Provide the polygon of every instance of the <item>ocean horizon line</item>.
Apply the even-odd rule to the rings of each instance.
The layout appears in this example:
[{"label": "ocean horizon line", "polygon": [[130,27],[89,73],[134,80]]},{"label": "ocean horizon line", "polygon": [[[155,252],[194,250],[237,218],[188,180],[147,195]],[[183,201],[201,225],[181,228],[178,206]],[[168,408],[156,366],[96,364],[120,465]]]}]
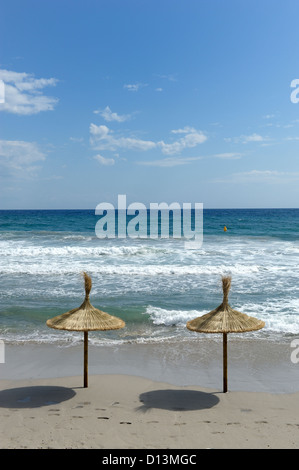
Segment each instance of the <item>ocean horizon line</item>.
[{"label": "ocean horizon line", "polygon": [[[220,207],[215,207],[211,208],[203,207],[203,210],[215,211],[224,210],[298,210],[299,207],[228,207],[224,208]],[[0,212],[9,211],[38,211],[95,211],[97,208],[28,208],[24,209],[20,208],[16,209],[16,208],[12,209],[6,208],[4,209],[0,208]],[[151,209],[147,207],[147,211]],[[117,207],[115,210],[118,211]]]}]

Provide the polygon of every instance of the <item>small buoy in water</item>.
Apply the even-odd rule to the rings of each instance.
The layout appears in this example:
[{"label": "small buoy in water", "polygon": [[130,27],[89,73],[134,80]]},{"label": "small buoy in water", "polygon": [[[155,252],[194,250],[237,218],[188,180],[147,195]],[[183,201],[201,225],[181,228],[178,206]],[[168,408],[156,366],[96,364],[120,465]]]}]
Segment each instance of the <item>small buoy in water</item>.
[{"label": "small buoy in water", "polygon": [[227,231],[227,227],[225,225],[224,227],[224,231]]}]

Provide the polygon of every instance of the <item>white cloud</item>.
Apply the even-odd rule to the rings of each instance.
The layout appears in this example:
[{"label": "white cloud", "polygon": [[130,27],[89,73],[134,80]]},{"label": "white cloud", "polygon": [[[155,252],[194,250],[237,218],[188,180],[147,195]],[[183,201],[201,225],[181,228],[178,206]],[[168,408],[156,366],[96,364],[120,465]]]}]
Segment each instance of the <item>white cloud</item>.
[{"label": "white cloud", "polygon": [[260,135],[256,133],[253,133],[253,134],[246,136],[247,135],[242,136],[243,142],[243,143],[252,142],[262,142],[266,140],[265,138]]},{"label": "white cloud", "polygon": [[276,114],[268,114],[262,117],[265,119],[271,119],[276,117]]},{"label": "white cloud", "polygon": [[70,137],[70,140],[73,142],[77,143],[81,143],[85,140],[84,139],[83,137]]},{"label": "white cloud", "polygon": [[185,157],[187,158],[179,157],[170,157],[162,159],[158,160],[146,161],[135,162],[138,164],[148,166],[169,167],[177,166],[181,165],[185,165],[189,164],[194,161],[200,160],[204,157]]},{"label": "white cloud", "polygon": [[119,115],[116,113],[111,111],[111,110],[108,105],[104,110],[95,110],[94,112],[95,114],[99,114],[106,120],[104,121],[112,122],[110,121],[124,122],[130,119],[131,117],[131,115],[130,114],[124,115]]},{"label": "white cloud", "polygon": [[253,142],[261,142],[259,143],[269,142],[269,137],[265,137],[261,135],[256,133],[252,133],[251,135],[242,135],[238,137],[232,138],[224,138],[225,142],[241,143],[245,144]]},{"label": "white cloud", "polygon": [[194,132],[196,132],[196,131],[193,127],[187,126],[183,127],[185,128],[180,128],[175,130],[171,130],[171,133],[176,134],[186,134]]},{"label": "white cloud", "polygon": [[276,183],[285,184],[290,183],[295,181],[299,181],[299,172],[285,172],[274,170],[254,170],[256,169],[245,172],[234,173],[227,177],[219,179],[214,180],[214,182],[239,183],[264,183],[262,184],[271,183]]},{"label": "white cloud", "polygon": [[192,148],[206,141],[208,137],[201,131],[197,131],[196,129],[188,127],[184,127],[186,128],[175,130],[170,131],[175,134],[184,134],[184,136],[178,140],[172,143],[168,144],[163,141],[158,142],[158,144],[161,148],[163,153],[168,155],[178,153],[187,148]]},{"label": "white cloud", "polygon": [[275,177],[285,173],[281,172],[279,172],[275,170],[250,170],[252,171],[237,173],[235,174],[244,177],[261,177],[266,178],[275,176]]},{"label": "white cloud", "polygon": [[141,139],[137,139],[128,137],[122,137],[116,140],[117,147],[118,146],[122,148],[145,151],[152,149],[156,147],[156,143],[151,141],[146,141]]},{"label": "white cloud", "polygon": [[90,125],[90,132],[92,136],[96,139],[104,139],[108,136],[109,130],[109,128],[108,127],[104,125],[100,125],[98,126],[92,123]]},{"label": "white cloud", "polygon": [[[183,134],[183,137],[172,143],[166,143],[163,141],[156,142],[149,140],[145,140],[134,137],[126,137],[115,133],[105,125],[97,125],[91,122],[90,127],[90,141],[91,147],[95,150],[101,151],[105,150],[115,152],[120,149],[123,150],[147,151],[159,148],[164,155],[171,155],[179,153],[187,148],[193,148],[206,141],[207,137],[204,133],[193,128],[189,127],[172,131],[173,134]],[[149,162],[140,163],[146,165],[167,166],[182,165],[203,157],[187,158],[181,157],[183,158],[175,158],[156,160]]]},{"label": "white cloud", "polygon": [[1,69],[0,72],[0,80],[3,80],[5,91],[5,102],[0,104],[0,111],[4,111],[16,114],[27,115],[36,114],[42,111],[46,111],[53,110],[59,99],[44,95],[42,91],[45,87],[57,85],[58,80],[54,78],[46,79],[42,78],[38,79],[32,74],[15,72]]},{"label": "white cloud", "polygon": [[243,154],[239,153],[228,152],[228,153],[215,154],[214,157],[224,159],[240,159]]},{"label": "white cloud", "polygon": [[148,86],[147,84],[143,83],[136,83],[134,84],[125,84],[124,87],[125,88],[129,91],[134,92],[136,92],[140,90],[138,89]]},{"label": "white cloud", "polygon": [[4,82],[1,78],[0,83],[0,104],[6,103],[5,102],[5,87]]},{"label": "white cloud", "polygon": [[156,78],[157,77],[161,79],[165,79],[172,82],[176,82],[177,80],[176,76],[173,74],[156,74]]},{"label": "white cloud", "polygon": [[33,142],[17,141],[10,141],[0,140],[0,165],[9,175],[17,175],[23,177],[33,175],[38,168],[35,163],[45,160],[46,156],[39,148],[37,144]]},{"label": "white cloud", "polygon": [[100,164],[107,166],[111,166],[115,164],[115,160],[112,158],[106,158],[99,154],[94,157]]},{"label": "white cloud", "polygon": [[143,165],[150,166],[169,167],[173,166],[184,165],[191,163],[194,161],[210,158],[233,159],[231,160],[239,159],[244,155],[240,153],[222,153],[220,154],[216,154],[209,156],[187,157],[170,157],[162,159],[149,161],[141,161],[136,163]]},{"label": "white cloud", "polygon": [[145,140],[128,137],[118,137],[113,135],[113,131],[110,130],[107,126],[103,125],[98,126],[92,123],[90,126],[91,143],[95,149],[100,150],[106,150],[115,151],[119,148],[145,151],[156,147],[156,143],[151,141],[145,141]]}]

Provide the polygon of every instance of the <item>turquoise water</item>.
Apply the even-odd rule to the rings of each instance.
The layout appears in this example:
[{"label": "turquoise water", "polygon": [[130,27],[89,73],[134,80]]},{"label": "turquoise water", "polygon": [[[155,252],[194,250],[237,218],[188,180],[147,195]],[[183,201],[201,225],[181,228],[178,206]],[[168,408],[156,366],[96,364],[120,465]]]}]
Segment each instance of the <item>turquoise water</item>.
[{"label": "turquoise water", "polygon": [[68,345],[82,340],[82,334],[52,330],[45,325],[47,319],[79,306],[84,298],[82,271],[86,271],[92,276],[93,286],[90,299],[93,305],[126,320],[126,327],[122,330],[111,332],[96,332],[90,334],[91,342],[98,345],[122,342],[147,342],[166,341],[174,338],[179,341],[190,340],[193,336],[185,326],[187,321],[208,312],[218,306],[222,301],[221,276],[226,273],[232,276],[232,286],[229,301],[233,308],[262,319],[267,323],[264,329],[252,334],[259,338],[288,338],[299,334],[299,284],[298,268],[299,246],[299,209],[236,209],[214,210],[210,209],[203,212],[203,245],[194,251],[186,249],[183,239],[120,238],[110,239],[99,239],[95,233],[95,225],[99,219],[94,210],[28,211],[0,211],[0,338],[8,342],[52,342]]}]

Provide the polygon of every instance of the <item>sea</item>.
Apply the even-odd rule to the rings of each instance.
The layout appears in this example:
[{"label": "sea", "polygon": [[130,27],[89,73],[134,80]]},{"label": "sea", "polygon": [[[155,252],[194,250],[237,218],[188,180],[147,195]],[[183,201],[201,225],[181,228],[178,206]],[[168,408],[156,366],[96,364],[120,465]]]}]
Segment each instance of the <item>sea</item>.
[{"label": "sea", "polygon": [[45,343],[68,347],[82,342],[82,333],[54,330],[46,326],[46,320],[80,306],[85,296],[82,272],[87,272],[92,278],[90,301],[93,306],[124,320],[126,325],[122,330],[89,332],[89,340],[93,345],[104,346],[131,343],[187,342],[194,341],[198,334],[187,329],[185,323],[214,309],[222,302],[222,275],[228,275],[232,278],[229,303],[232,308],[265,321],[265,327],[261,330],[245,334],[260,340],[289,341],[299,335],[299,209],[203,209],[203,242],[195,249],[187,249],[184,238],[172,238],[170,229],[169,238],[133,237],[98,238],[95,229],[100,218],[94,210],[0,210],[0,339],[8,344]]}]

